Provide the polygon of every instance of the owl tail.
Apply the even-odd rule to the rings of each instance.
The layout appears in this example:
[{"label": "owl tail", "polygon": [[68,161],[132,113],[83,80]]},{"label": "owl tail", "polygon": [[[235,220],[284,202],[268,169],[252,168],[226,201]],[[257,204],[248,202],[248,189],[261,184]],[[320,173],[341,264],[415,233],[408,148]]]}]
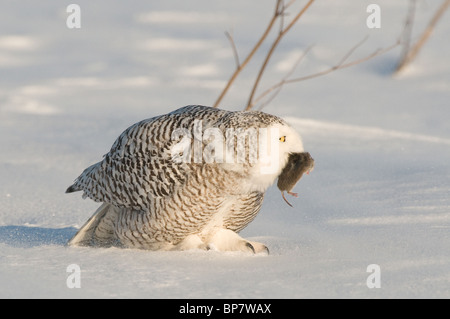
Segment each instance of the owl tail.
[{"label": "owl tail", "polygon": [[103,203],[91,217],[79,230],[68,242],[68,246],[88,246],[109,247],[117,244],[117,238],[114,231],[115,227],[115,223],[118,217],[119,209],[108,203]]}]

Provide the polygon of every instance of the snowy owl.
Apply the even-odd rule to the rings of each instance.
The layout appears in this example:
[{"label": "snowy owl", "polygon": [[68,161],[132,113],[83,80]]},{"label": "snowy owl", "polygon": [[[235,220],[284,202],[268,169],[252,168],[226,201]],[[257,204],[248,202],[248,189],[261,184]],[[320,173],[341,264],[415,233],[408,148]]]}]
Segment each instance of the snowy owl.
[{"label": "snowy owl", "polygon": [[191,105],[176,110],[170,113],[141,121],[131,126],[121,134],[101,161],[85,169],[66,192],[83,191],[83,198],[88,197],[95,201],[103,203],[70,241],[69,245],[136,248],[154,250],[212,249],[226,251],[269,252],[264,244],[243,239],[237,234],[252,221],[260,210],[266,189],[279,177],[278,186],[284,196],[284,191],[290,192],[299,179],[313,168],[314,160],[304,150],[300,135],[283,120],[272,115],[256,111],[239,111],[233,112],[205,106]]}]

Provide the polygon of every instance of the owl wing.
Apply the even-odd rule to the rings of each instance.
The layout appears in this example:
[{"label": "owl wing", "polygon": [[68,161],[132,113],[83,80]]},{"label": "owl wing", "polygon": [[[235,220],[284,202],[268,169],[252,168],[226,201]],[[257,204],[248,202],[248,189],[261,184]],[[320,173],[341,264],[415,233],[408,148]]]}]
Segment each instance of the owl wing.
[{"label": "owl wing", "polygon": [[[172,150],[175,146],[180,145],[181,139],[187,137],[182,134],[172,134],[178,129],[180,133],[195,132],[195,120],[200,121],[204,124],[212,123],[229,112],[213,108],[200,106],[187,106],[171,113],[142,121],[131,126],[120,135],[113,145],[110,151],[105,155],[103,160],[87,168],[75,181],[73,185],[68,188],[66,192],[83,191],[83,197],[88,197],[99,202],[107,202],[119,207],[128,207],[139,210],[147,210],[151,204],[157,198],[164,198],[173,194],[176,188],[184,186],[190,174],[194,174],[200,166],[174,159]],[[194,143],[195,139],[191,139],[190,143]]]},{"label": "owl wing", "polygon": [[256,191],[248,194],[241,194],[236,196],[236,199],[232,206],[231,206],[227,215],[224,219],[224,224],[227,229],[230,229],[236,232],[240,232],[244,228],[256,217],[261,208],[264,197],[264,193]]}]

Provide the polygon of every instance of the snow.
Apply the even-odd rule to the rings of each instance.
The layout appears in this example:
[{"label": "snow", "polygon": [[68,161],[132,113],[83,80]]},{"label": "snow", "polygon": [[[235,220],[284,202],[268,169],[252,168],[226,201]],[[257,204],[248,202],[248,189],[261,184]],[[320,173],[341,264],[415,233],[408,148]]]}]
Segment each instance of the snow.
[{"label": "snow", "polygon": [[[414,62],[399,77],[391,75],[400,55],[400,47],[355,67],[334,72],[326,76],[285,86],[264,111],[286,118],[302,135],[305,147],[317,161],[314,171],[303,178],[295,188],[300,198],[289,198],[294,207],[286,206],[276,186],[269,189],[260,214],[241,234],[245,238],[265,243],[271,251],[270,256],[210,251],[158,252],[111,248],[105,249],[66,247],[65,243],[100,205],[75,194],[64,194],[65,190],[83,169],[101,159],[121,132],[135,122],[190,104],[212,105],[236,64],[224,30],[232,33],[242,60],[261,33],[272,13],[274,1],[193,1],[135,2],[77,1],[81,9],[81,29],[67,29],[66,5],[46,0],[36,4],[32,1],[9,2],[0,13],[0,259],[0,298],[405,298],[450,298],[450,131],[448,126],[450,93],[450,62],[448,58],[450,23],[447,12]],[[382,29],[368,29],[366,7],[372,2],[343,0],[338,3],[317,1],[282,41],[265,74],[260,92],[282,79],[296,60],[310,45],[314,45],[292,76],[302,76],[334,66],[349,49],[369,34],[368,40],[350,57],[357,59],[394,43],[402,30],[408,2],[377,1],[381,8]],[[259,54],[238,79],[223,102],[222,107],[231,110],[242,110],[263,55]],[[420,1],[413,32],[416,39],[439,4]],[[66,283],[70,264],[80,265],[81,288],[69,289]],[[367,288],[370,264],[380,265],[380,288]]]}]

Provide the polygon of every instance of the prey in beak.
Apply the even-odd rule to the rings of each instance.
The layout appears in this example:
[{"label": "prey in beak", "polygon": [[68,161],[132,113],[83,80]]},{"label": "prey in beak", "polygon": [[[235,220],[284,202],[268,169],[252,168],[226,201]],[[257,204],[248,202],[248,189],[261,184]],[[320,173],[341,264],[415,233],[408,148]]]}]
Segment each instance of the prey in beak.
[{"label": "prey in beak", "polygon": [[284,191],[287,191],[288,194],[297,198],[299,194],[291,192],[291,191],[299,180],[300,180],[304,173],[309,174],[313,170],[314,166],[314,160],[308,152],[303,152],[301,153],[291,153],[289,156],[288,161],[278,178],[277,186],[280,190],[283,198],[289,206],[293,207],[287,200],[284,195]]}]

